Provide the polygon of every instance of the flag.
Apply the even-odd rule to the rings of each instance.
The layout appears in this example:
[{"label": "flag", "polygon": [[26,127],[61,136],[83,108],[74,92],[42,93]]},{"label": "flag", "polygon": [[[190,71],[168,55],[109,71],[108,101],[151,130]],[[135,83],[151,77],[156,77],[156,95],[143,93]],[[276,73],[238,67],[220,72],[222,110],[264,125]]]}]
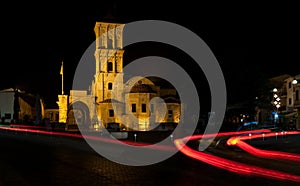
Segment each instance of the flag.
[{"label": "flag", "polygon": [[63,63],[62,63],[60,71],[60,75],[64,74],[63,73]]}]

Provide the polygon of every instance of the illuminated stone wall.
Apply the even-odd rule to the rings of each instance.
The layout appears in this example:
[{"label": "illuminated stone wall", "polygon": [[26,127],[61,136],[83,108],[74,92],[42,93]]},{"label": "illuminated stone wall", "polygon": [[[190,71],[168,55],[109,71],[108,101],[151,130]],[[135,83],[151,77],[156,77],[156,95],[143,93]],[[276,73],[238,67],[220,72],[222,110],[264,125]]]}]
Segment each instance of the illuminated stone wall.
[{"label": "illuminated stone wall", "polygon": [[[141,79],[131,90],[127,90],[127,84],[124,84],[123,75],[123,56],[124,52],[123,47],[123,32],[124,24],[96,22],[94,29],[96,40],[96,47],[94,55],[95,59],[95,72],[94,79],[91,83],[90,92],[77,90],[70,90],[69,107],[73,104],[80,103],[85,104],[91,120],[91,125],[96,130],[95,123],[99,124],[103,127],[107,127],[107,123],[120,123],[122,130],[125,124],[120,121],[126,121],[127,126],[124,127],[128,130],[141,130],[143,131],[152,129],[158,126],[160,122],[179,122],[180,112],[181,108],[179,103],[174,102],[170,103],[166,103],[166,113],[159,112],[163,105],[151,103],[151,99],[160,96],[160,87],[155,85],[152,81],[147,78]],[[164,96],[169,94],[173,97],[176,93],[176,90],[172,89],[167,90],[165,89],[161,91]],[[69,122],[76,123],[73,118],[77,111],[74,110],[69,112]],[[136,105],[136,111],[132,113],[132,103]],[[172,110],[172,116],[168,116],[168,110]],[[134,121],[130,117],[131,113],[136,117]],[[118,95],[112,96],[112,90]],[[112,103],[113,101],[116,106],[114,109]],[[116,81],[117,75],[119,79]]]},{"label": "illuminated stone wall", "polygon": [[67,119],[68,103],[68,95],[58,95],[58,101],[57,103],[59,107],[59,122],[62,123],[66,123]]},{"label": "illuminated stone wall", "polygon": [[[99,102],[101,102],[111,98],[112,86],[118,91],[115,92],[120,93],[116,98],[120,101],[122,101],[122,95],[121,95],[123,84],[123,76],[122,72],[123,66],[123,52],[124,54],[122,39],[123,41],[123,32],[124,24],[108,23],[100,22],[96,22],[94,29],[96,37],[96,49],[94,54],[95,58],[96,65],[95,77],[93,88],[93,93],[97,98]],[[117,75],[122,75],[117,83],[115,79]]]},{"label": "illuminated stone wall", "polygon": [[49,119],[50,122],[59,122],[59,109],[45,109],[45,117],[43,117]]},{"label": "illuminated stone wall", "polygon": [[[120,102],[113,103],[116,105],[116,108],[113,108],[113,106],[111,102],[111,100],[107,99],[109,100],[107,100],[103,102],[98,103],[97,110],[98,116],[102,123],[102,126],[107,127],[107,123],[119,123],[121,122],[119,117],[118,117],[117,113],[124,113],[124,103]],[[119,116],[122,117],[122,116],[123,115]]]},{"label": "illuminated stone wall", "polygon": [[19,103],[20,107],[19,118],[22,120],[26,117],[28,116],[30,118],[27,118],[31,121],[34,121],[34,118],[36,114],[36,111],[34,107],[33,107],[21,98],[19,98]]}]

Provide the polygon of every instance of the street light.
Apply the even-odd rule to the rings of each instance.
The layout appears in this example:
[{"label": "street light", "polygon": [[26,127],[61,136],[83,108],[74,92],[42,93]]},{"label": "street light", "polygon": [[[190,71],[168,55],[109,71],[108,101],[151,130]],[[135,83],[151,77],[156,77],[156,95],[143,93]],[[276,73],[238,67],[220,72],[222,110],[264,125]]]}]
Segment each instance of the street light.
[{"label": "street light", "polygon": [[278,93],[278,89],[276,88],[274,88],[273,91],[273,102],[272,102],[273,104],[276,108],[276,112],[274,114],[274,124],[277,123],[279,118],[278,117],[278,109],[280,108],[281,104],[280,99],[281,101],[280,96],[279,98],[277,91]]},{"label": "street light", "polygon": [[298,82],[295,78],[292,82],[293,85],[296,85]]},{"label": "street light", "polygon": [[276,89],[275,87],[273,90],[274,95],[273,93],[273,101],[274,99],[273,103],[277,109],[277,113],[278,112],[278,108],[279,108],[281,104],[279,96],[276,94],[278,91],[277,87]]},{"label": "street light", "polygon": [[[294,115],[293,121],[297,129],[299,129],[300,127],[299,118],[297,118],[299,113],[299,108],[295,110],[295,108],[299,106],[298,98],[299,100],[299,88],[296,89],[297,86],[298,88],[299,82],[299,75],[297,75],[292,81],[293,88],[292,92],[293,91],[291,96],[293,101],[292,102],[293,112],[295,111],[297,112],[296,117]],[[294,100],[295,99],[295,101],[298,102],[298,103],[296,103],[296,106]],[[294,93],[295,95],[296,93],[296,97],[294,98]]]}]

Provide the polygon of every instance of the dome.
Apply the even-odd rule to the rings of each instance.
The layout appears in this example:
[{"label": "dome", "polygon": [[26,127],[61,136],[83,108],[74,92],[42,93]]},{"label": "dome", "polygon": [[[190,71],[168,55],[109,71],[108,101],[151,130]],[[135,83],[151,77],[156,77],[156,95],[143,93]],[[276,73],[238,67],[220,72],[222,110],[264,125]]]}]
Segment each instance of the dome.
[{"label": "dome", "polygon": [[150,85],[144,84],[138,84],[136,85],[135,85],[131,88],[130,93],[157,93],[156,91],[152,89]]}]

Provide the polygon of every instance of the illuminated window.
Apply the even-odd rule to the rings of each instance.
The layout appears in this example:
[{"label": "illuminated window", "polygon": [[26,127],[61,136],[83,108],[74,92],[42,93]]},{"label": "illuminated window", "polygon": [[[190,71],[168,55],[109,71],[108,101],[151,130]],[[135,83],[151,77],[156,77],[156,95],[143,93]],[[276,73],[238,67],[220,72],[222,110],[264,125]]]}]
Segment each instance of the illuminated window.
[{"label": "illuminated window", "polygon": [[108,90],[112,90],[112,83],[108,83]]},{"label": "illuminated window", "polygon": [[109,117],[114,117],[114,111],[115,110],[111,109],[109,111]]},{"label": "illuminated window", "polygon": [[146,104],[142,104],[142,112],[146,112]]},{"label": "illuminated window", "polygon": [[108,62],[107,65],[107,72],[109,72],[113,71],[113,63],[112,62]]},{"label": "illuminated window", "polygon": [[132,112],[136,112],[136,104],[132,104],[132,110],[131,108]]}]

